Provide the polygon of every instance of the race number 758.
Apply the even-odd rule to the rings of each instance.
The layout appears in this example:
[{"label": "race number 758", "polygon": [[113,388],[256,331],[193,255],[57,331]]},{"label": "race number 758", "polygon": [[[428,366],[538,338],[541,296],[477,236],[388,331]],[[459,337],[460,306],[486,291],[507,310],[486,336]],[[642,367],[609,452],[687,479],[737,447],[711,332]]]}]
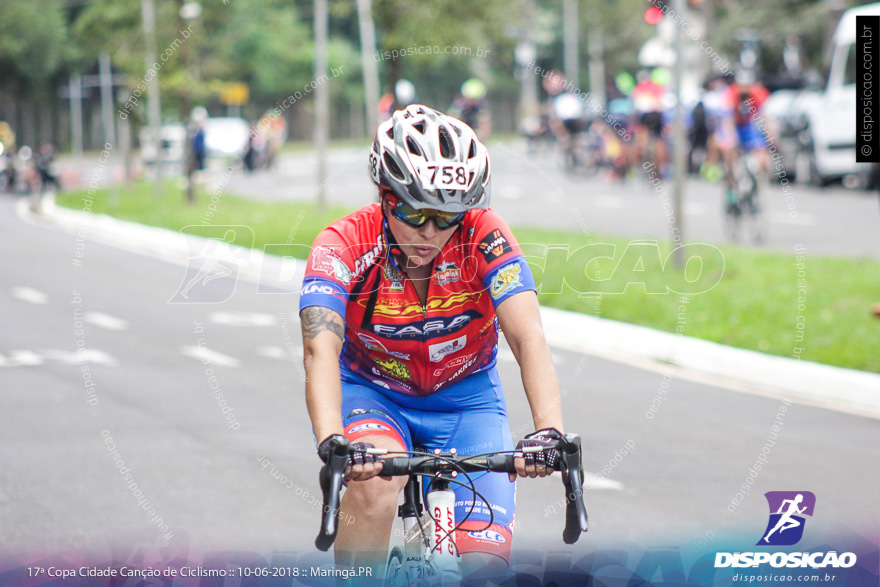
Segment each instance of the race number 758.
[{"label": "race number 758", "polygon": [[431,175],[427,179],[430,186],[434,188],[445,189],[463,189],[467,187],[468,181],[468,174],[465,165],[460,163],[453,164],[431,165],[426,166],[426,170]]}]

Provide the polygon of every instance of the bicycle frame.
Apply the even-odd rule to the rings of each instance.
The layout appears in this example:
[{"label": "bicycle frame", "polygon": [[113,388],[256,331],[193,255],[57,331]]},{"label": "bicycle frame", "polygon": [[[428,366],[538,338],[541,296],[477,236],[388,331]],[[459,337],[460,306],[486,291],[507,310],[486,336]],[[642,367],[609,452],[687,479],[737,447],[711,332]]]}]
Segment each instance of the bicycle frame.
[{"label": "bicycle frame", "polygon": [[[458,522],[455,517],[455,495],[451,488],[451,481],[440,474],[432,478],[430,488],[425,495],[425,511],[423,512],[421,500],[421,485],[418,474],[411,474],[403,492],[404,500],[398,509],[398,516],[403,522],[403,548],[398,555],[401,559],[397,569],[392,568],[395,554],[394,550],[389,557],[386,580],[395,572],[402,574],[402,578],[406,584],[436,576],[454,577],[459,575],[460,557],[455,541],[455,529]],[[442,457],[455,457],[454,450],[451,454],[434,453]]]}]

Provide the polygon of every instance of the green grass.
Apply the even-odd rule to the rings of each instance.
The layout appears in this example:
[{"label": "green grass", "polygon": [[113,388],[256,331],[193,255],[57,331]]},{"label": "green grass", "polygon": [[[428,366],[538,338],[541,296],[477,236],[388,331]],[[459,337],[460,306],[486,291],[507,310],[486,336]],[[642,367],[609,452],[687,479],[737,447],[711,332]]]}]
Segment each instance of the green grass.
[{"label": "green grass", "polygon": [[162,184],[162,192],[157,196],[152,183],[140,182],[120,187],[118,197],[113,199],[106,189],[96,190],[91,200],[86,189],[60,193],[55,201],[58,205],[73,209],[89,209],[92,213],[105,214],[121,219],[180,231],[188,227],[187,232],[212,236],[206,226],[241,225],[250,227],[251,231],[236,231],[235,244],[262,249],[268,244],[311,244],[319,232],[334,220],[348,213],[350,209],[329,205],[324,212],[319,212],[314,204],[289,202],[259,202],[222,193],[215,195],[211,192],[198,190],[195,204],[189,205],[185,202],[178,181],[168,181]]},{"label": "green grass", "polygon": [[[686,277],[668,257],[670,245],[594,237],[590,240],[595,251],[582,246],[588,242],[583,235],[557,231],[514,228],[538,280],[544,285],[539,296],[542,304],[706,339],[735,347],[880,373],[880,321],[870,315],[869,307],[880,300],[880,263],[873,260],[790,255],[734,247],[690,246],[685,256],[690,258]],[[547,252],[546,243],[569,244],[569,250]]]},{"label": "green grass", "polygon": [[[684,271],[673,264],[668,243],[609,238],[572,232],[513,227],[534,272],[542,304],[701,338],[740,348],[880,373],[880,322],[868,313],[872,303],[880,302],[880,265],[878,261],[789,255],[732,247],[690,245],[684,250],[689,261]],[[211,237],[205,225],[248,225],[253,232],[238,231],[238,244],[263,249],[266,244],[310,244],[321,229],[350,210],[333,206],[321,214],[312,203],[260,202],[225,194],[213,197],[202,192],[194,205],[185,204],[178,185],[169,182],[158,198],[149,184],[135,184],[121,192],[116,205],[111,207],[106,189],[96,192],[90,211],[175,230],[194,225],[201,228],[188,230]],[[61,193],[57,204],[82,210],[89,201],[85,191]]]}]

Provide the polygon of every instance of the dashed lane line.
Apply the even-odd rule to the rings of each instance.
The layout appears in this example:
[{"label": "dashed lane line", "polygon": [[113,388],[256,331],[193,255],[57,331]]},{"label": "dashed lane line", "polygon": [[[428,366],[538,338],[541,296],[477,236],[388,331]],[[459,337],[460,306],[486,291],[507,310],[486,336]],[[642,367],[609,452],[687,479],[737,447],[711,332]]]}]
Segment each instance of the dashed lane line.
[{"label": "dashed lane line", "polygon": [[22,301],[34,304],[46,304],[49,300],[48,294],[32,288],[24,286],[12,288],[12,296]]},{"label": "dashed lane line", "polygon": [[199,360],[207,364],[211,364],[217,366],[229,367],[236,368],[240,366],[240,361],[235,358],[213,350],[201,345],[196,346],[187,346],[181,347],[180,352],[185,356]]}]

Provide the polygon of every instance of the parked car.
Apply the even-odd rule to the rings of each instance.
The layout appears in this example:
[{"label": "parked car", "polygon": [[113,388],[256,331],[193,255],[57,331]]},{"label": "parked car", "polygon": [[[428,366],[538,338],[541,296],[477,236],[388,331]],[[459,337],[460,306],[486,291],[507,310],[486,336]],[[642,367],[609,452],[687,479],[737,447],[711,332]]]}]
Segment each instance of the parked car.
[{"label": "parked car", "polygon": [[[764,103],[762,110],[768,121],[772,140],[780,157],[770,165],[770,179],[778,182],[786,177],[790,183],[798,180],[796,165],[798,154],[802,147],[801,133],[804,125],[804,117],[798,106],[802,94],[801,90],[784,89],[773,92]],[[778,169],[779,164],[782,168]]]},{"label": "parked car", "polygon": [[826,85],[818,91],[806,92],[801,100],[805,123],[804,147],[798,155],[797,166],[799,179],[815,185],[825,185],[835,179],[842,178],[847,186],[866,185],[870,170],[870,163],[856,163],[855,143],[856,137],[856,17],[866,15],[880,15],[880,2],[850,9],[843,13],[834,35],[832,57]]}]

